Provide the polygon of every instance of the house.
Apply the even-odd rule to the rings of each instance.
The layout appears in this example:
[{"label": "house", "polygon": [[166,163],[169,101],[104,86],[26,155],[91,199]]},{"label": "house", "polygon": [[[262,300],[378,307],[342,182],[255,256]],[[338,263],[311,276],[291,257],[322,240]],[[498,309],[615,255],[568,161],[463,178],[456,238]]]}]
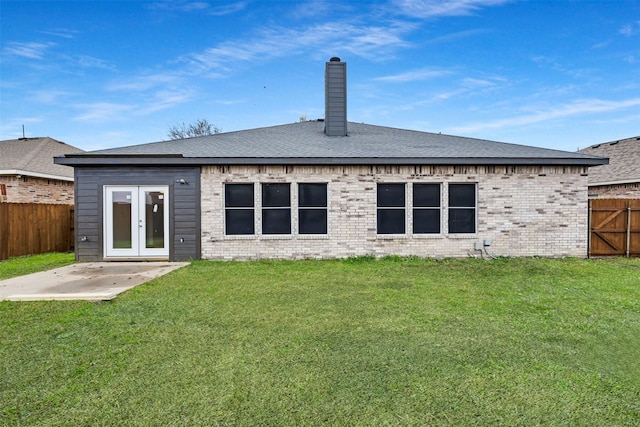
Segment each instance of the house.
[{"label": "house", "polygon": [[640,136],[598,144],[580,150],[581,153],[608,157],[610,163],[590,169],[588,182],[589,188],[589,197],[594,198],[640,198]]},{"label": "house", "polygon": [[468,257],[488,253],[507,256],[587,256],[587,183],[589,167],[607,163],[603,157],[483,140],[347,122],[346,63],[332,57],[325,67],[325,119],[176,140],[60,156],[55,163],[75,167],[77,254],[78,261],[134,259],[191,259],[328,258],[367,255],[414,255],[424,257]]},{"label": "house", "polygon": [[63,154],[81,153],[83,150],[48,137],[39,137],[35,138],[24,138],[0,141],[0,202],[59,204],[74,204],[73,169],[66,166],[54,164],[53,157]]}]

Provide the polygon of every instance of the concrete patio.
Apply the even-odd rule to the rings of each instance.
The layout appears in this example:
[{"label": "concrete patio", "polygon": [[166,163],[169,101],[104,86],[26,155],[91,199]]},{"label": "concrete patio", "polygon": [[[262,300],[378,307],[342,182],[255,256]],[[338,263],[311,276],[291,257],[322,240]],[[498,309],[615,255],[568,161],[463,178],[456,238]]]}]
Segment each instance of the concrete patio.
[{"label": "concrete patio", "polygon": [[104,301],[114,299],[118,294],[189,264],[188,262],[92,262],[90,263],[78,263],[68,266],[22,276],[0,281],[0,301],[78,300],[97,301]]}]

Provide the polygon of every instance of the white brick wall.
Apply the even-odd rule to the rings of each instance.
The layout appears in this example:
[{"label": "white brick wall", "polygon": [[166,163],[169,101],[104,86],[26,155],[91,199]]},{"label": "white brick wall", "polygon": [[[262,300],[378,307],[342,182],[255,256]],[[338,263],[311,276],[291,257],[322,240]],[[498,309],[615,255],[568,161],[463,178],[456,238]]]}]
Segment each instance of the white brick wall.
[{"label": "white brick wall", "polygon": [[[481,255],[474,248],[474,243],[490,238],[492,242],[487,249],[493,256],[570,256],[587,257],[587,179],[585,167],[496,166],[253,166],[210,166],[202,168],[202,255],[203,259],[324,258],[346,257],[372,254],[376,256],[394,255],[430,257],[464,257]],[[267,183],[271,182],[292,182],[292,236],[260,236],[260,187],[256,184],[256,236],[224,236],[224,183]],[[411,186],[407,185],[407,234],[402,236],[376,235],[376,183],[442,183],[442,235],[411,235]],[[295,183],[302,182],[328,182],[328,235],[318,237],[297,235],[297,194]],[[446,206],[448,183],[477,183],[477,234],[446,234],[448,216]]]}]

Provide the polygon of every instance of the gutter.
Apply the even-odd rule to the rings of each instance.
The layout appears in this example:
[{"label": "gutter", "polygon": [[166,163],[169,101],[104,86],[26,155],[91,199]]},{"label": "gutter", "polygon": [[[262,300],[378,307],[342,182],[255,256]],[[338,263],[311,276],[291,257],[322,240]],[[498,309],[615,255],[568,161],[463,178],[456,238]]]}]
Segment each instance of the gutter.
[{"label": "gutter", "polygon": [[19,176],[17,175],[25,176],[42,178],[47,179],[53,179],[63,181],[73,182],[75,178],[71,177],[54,175],[42,173],[14,169],[12,170],[0,170],[0,175],[7,176],[5,175],[14,176]]},{"label": "gutter", "polygon": [[180,154],[158,155],[98,155],[79,154],[54,157],[54,164],[72,166],[83,166],[154,165],[158,166],[179,165],[311,165],[452,165],[533,165],[540,166],[549,165],[558,166],[562,165],[571,166],[594,166],[608,164],[608,158],[540,158],[534,157],[506,158],[434,157],[370,157],[366,158],[360,157],[355,158],[337,157],[184,157]]}]

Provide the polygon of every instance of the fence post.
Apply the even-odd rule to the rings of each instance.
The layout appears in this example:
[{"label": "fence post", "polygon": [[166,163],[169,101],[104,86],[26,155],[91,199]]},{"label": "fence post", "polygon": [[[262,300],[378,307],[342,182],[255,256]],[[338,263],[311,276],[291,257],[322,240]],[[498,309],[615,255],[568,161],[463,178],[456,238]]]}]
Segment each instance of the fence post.
[{"label": "fence post", "polygon": [[8,259],[8,244],[9,240],[8,236],[9,230],[9,205],[5,203],[0,202],[0,261],[3,260]]},{"label": "fence post", "polygon": [[588,254],[587,254],[589,259],[591,256],[591,244],[592,224],[592,201],[590,198],[588,201]]},{"label": "fence post", "polygon": [[631,235],[631,200],[627,200],[627,216],[626,237],[626,257],[628,258],[630,257]]}]

